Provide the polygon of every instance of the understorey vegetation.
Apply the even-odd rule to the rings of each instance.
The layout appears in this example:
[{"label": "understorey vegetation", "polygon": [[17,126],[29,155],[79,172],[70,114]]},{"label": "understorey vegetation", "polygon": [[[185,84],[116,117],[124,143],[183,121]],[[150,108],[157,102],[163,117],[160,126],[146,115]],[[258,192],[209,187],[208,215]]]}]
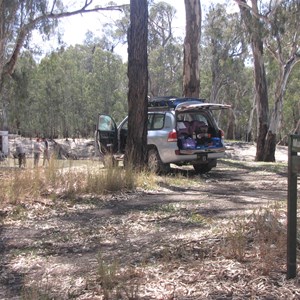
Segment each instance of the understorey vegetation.
[{"label": "understorey vegetation", "polygon": [[45,167],[20,169],[16,167],[1,166],[0,207],[1,235],[1,260],[0,297],[7,299],[191,299],[297,299],[300,295],[298,279],[286,280],[286,233],[287,163],[262,163],[246,160],[237,160],[233,158],[221,160],[217,168],[207,174],[196,175],[190,167],[177,168],[173,167],[169,175],[157,176],[146,171],[137,173],[127,168],[104,165],[97,160],[71,161],[51,160],[49,166]]}]

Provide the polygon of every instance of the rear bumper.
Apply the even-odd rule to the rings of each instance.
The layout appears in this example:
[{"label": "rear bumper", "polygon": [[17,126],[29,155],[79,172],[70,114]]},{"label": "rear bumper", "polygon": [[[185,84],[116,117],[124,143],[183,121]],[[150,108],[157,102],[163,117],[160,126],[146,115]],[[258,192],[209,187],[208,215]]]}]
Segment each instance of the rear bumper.
[{"label": "rear bumper", "polygon": [[178,154],[176,155],[199,155],[204,154],[202,155],[208,154],[206,155],[210,154],[215,153],[213,154],[220,153],[225,153],[225,147],[215,147],[211,148],[203,149],[196,150],[198,149],[184,150],[177,150],[174,152]]},{"label": "rear bumper", "polygon": [[181,163],[188,162],[197,161],[201,160],[201,157],[206,157],[206,160],[210,160],[214,159],[223,158],[225,157],[225,149],[223,146],[222,148],[218,148],[213,151],[211,149],[203,150],[178,150],[178,148],[175,150],[171,152],[172,151],[161,152],[161,159],[163,163]]}]

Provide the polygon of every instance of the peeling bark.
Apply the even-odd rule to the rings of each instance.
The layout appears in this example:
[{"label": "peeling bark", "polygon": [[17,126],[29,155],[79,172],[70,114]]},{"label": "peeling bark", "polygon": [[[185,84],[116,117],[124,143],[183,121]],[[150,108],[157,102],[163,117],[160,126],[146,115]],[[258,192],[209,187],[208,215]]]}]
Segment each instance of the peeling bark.
[{"label": "peeling bark", "polygon": [[130,27],[128,31],[128,77],[129,81],[128,102],[128,134],[126,148],[125,161],[128,165],[129,161],[135,169],[142,169],[145,165],[147,161],[147,126],[148,78],[147,39],[148,41],[148,9],[147,0],[130,0]]},{"label": "peeling bark", "polygon": [[268,130],[269,116],[268,93],[265,69],[263,55],[264,53],[263,40],[261,35],[262,31],[261,25],[259,20],[256,16],[258,15],[258,11],[257,0],[251,0],[252,4],[252,12],[248,7],[245,0],[236,1],[239,5],[242,17],[245,25],[249,34],[251,41],[251,46],[253,55],[254,63],[255,94],[258,118],[258,131],[257,142],[256,161],[263,161],[264,153],[265,141]]},{"label": "peeling bark", "polygon": [[290,74],[293,68],[296,64],[299,61],[300,57],[294,54],[288,61],[284,66],[282,60],[280,60],[282,65],[281,66],[281,70],[277,82],[276,81],[275,102],[274,107],[271,116],[269,128],[268,133],[266,139],[266,146],[264,150],[264,161],[275,161],[275,155],[277,140],[277,136],[279,131],[281,127],[283,115],[283,107],[284,95],[286,88],[287,82]]},{"label": "peeling bark", "polygon": [[201,7],[200,0],[185,0],[186,20],[186,34],[184,42],[184,56],[183,79],[183,95],[186,97],[194,97],[198,98],[200,94],[200,82],[199,59],[199,48],[201,33]]},{"label": "peeling bark", "polygon": [[275,162],[275,158],[276,142],[276,134],[270,131],[269,130],[266,137],[265,146],[263,160],[263,161],[268,162]]},{"label": "peeling bark", "polygon": [[253,125],[254,113],[256,109],[256,103],[255,98],[253,98],[253,102],[248,122],[246,136],[246,141],[248,142],[252,141],[253,137]]}]

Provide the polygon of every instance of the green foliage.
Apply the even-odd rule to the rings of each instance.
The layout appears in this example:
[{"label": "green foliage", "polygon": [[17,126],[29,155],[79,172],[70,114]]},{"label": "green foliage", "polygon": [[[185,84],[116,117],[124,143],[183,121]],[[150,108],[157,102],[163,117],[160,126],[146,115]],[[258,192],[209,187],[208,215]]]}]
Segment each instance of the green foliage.
[{"label": "green foliage", "polygon": [[[128,87],[127,66],[113,50],[117,44],[126,42],[126,36],[129,24],[129,6],[126,6],[122,18],[104,26],[104,37],[95,37],[92,32],[87,32],[84,44],[59,49],[49,54],[39,62],[35,61],[31,52],[22,52],[12,77],[6,79],[6,92],[1,98],[1,105],[7,109],[9,131],[32,137],[38,135],[52,137],[93,137],[96,121],[96,117],[99,112],[111,115],[118,124],[127,114],[127,91]],[[243,139],[247,130],[253,99],[253,67],[238,13],[226,13],[227,5],[210,5],[204,17],[200,58],[201,97],[211,101],[231,104],[234,112],[235,139]],[[176,13],[174,7],[163,2],[150,1],[149,8],[148,69],[149,73],[149,96],[166,95],[182,95],[182,40],[176,37],[173,24]],[[292,35],[298,28],[297,18],[299,9],[297,1],[283,1],[273,17],[268,45],[274,47],[277,36],[282,42],[282,51],[285,58],[289,53],[289,43],[292,39]],[[282,127],[278,135],[281,139],[293,130],[300,116],[299,100],[297,95],[299,83],[299,63],[291,73],[284,96]],[[24,1],[24,7],[19,7],[20,1],[5,1],[7,21],[14,22],[13,30],[7,32],[6,38],[10,41],[10,46],[15,41],[18,27],[25,17],[33,19],[38,12],[47,10],[46,1]],[[265,50],[265,57],[270,105],[273,109],[278,75],[280,68],[273,56]],[[217,116],[220,127],[225,131],[233,117],[225,113]],[[46,36],[56,24],[45,19],[44,23],[35,24]],[[64,11],[62,1],[56,1],[56,12]],[[7,58],[12,52],[13,46],[6,49]],[[252,126],[256,130],[255,121]],[[18,13],[14,15],[16,8]],[[264,34],[268,33],[266,28]]]},{"label": "green foliage", "polygon": [[29,51],[25,51],[27,52],[22,53],[19,63],[14,73],[12,78],[10,78],[8,84],[10,93],[9,100],[10,98],[9,107],[10,127],[13,132],[18,132],[26,128],[22,128],[22,124],[27,123],[27,127],[32,125],[32,120],[27,118],[30,116],[29,106],[30,108],[30,85],[34,77],[34,71],[37,65]]},{"label": "green foliage", "polygon": [[14,78],[14,85],[13,106],[11,110],[11,131],[19,131],[22,135],[33,136],[39,135],[41,136],[56,137],[60,136],[65,137],[92,136],[95,129],[96,117],[99,112],[110,114],[119,122],[126,114],[127,101],[126,94],[126,66],[118,55],[103,50],[96,45],[81,46],[80,45],[51,53],[37,65],[30,63],[33,58],[23,55],[20,60]]},{"label": "green foliage", "polygon": [[[63,4],[61,0],[55,1],[55,5],[53,5],[46,0],[41,0],[37,1],[27,0],[22,1],[18,0],[10,1],[12,0],[8,0],[2,1],[0,9],[4,11],[3,16],[5,15],[5,23],[3,27],[4,31],[0,35],[1,41],[3,37],[2,34],[4,34],[6,38],[5,41],[8,44],[5,45],[7,53],[6,53],[7,59],[16,48],[9,46],[17,43],[17,39],[23,34],[22,31],[28,31],[29,28],[33,29],[37,29],[44,37],[48,37],[52,34],[54,30],[57,25],[57,20],[50,18],[43,18],[40,16],[46,15],[52,8],[53,12],[61,12],[64,8]],[[24,43],[25,48],[29,48],[30,44],[29,42],[30,34],[27,37],[27,42]],[[37,18],[39,21],[37,22]]]},{"label": "green foliage", "polygon": [[159,2],[150,6],[149,19],[148,50],[149,54],[149,92],[151,96],[168,95],[182,95],[182,45],[180,40],[176,38],[173,32],[172,24],[175,14],[175,8],[164,2]]},{"label": "green foliage", "polygon": [[152,96],[166,95],[182,95],[182,72],[181,74],[182,66],[181,49],[178,45],[174,45],[170,44],[165,47],[167,48],[159,47],[151,51],[149,55],[149,63],[151,67],[149,69],[149,73],[151,80],[150,88],[150,92]]},{"label": "green foliage", "polygon": [[[234,122],[234,137],[243,138],[246,131],[249,114],[253,97],[252,92],[253,77],[246,64],[247,54],[245,40],[241,26],[239,16],[237,13],[224,14],[227,8],[226,4],[211,5],[204,22],[203,43],[201,62],[205,71],[201,77],[202,82],[201,86],[202,93],[204,98],[208,98],[212,102],[218,102],[232,105],[232,114],[221,113],[217,117],[219,126],[225,130],[230,126],[230,121]],[[237,120],[232,120],[234,116]]]},{"label": "green foliage", "polygon": [[297,123],[300,118],[300,113],[299,90],[300,67],[299,62],[297,66],[292,72],[287,85],[287,90],[285,96],[285,102],[283,114],[283,122],[281,130],[282,138],[291,133],[296,127]]},{"label": "green foliage", "polygon": [[171,26],[173,19],[175,15],[175,8],[165,2],[159,2],[151,6],[149,14],[149,23],[148,46],[150,50],[157,48],[159,46],[165,47],[169,41],[169,40],[173,38],[173,35]]}]

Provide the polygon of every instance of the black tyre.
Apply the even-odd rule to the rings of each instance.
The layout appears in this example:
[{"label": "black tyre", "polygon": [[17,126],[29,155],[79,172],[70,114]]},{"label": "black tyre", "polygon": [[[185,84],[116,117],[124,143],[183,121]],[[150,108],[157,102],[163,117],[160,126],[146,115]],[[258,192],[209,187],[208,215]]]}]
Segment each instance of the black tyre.
[{"label": "black tyre", "polygon": [[162,163],[161,159],[157,150],[153,148],[148,150],[148,167],[150,171],[159,174],[164,174],[170,172],[170,164],[166,164]]}]

